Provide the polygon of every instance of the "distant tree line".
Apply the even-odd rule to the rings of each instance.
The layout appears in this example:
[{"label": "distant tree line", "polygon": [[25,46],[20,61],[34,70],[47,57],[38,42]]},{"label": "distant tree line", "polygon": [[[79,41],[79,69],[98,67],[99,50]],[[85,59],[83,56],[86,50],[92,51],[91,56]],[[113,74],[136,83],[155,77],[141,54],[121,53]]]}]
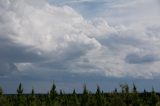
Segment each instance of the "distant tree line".
[{"label": "distant tree line", "polygon": [[125,84],[120,85],[121,89],[121,92],[118,92],[116,88],[112,91],[114,92],[107,92],[107,93],[102,91],[98,85],[95,93],[91,93],[84,84],[83,93],[79,94],[77,94],[75,89],[74,88],[73,93],[67,94],[66,94],[61,90],[58,92],[57,93],[56,86],[53,82],[53,84],[51,90],[46,94],[35,94],[35,92],[33,88],[30,94],[24,94],[22,84],[20,83],[17,89],[17,94],[13,94],[11,95],[7,94],[3,94],[3,92],[1,88],[0,89],[0,106],[160,106],[160,95],[154,91],[154,88],[152,88],[152,92],[147,92],[145,89],[143,93],[139,93],[134,83],[133,86],[130,90],[129,85]]}]

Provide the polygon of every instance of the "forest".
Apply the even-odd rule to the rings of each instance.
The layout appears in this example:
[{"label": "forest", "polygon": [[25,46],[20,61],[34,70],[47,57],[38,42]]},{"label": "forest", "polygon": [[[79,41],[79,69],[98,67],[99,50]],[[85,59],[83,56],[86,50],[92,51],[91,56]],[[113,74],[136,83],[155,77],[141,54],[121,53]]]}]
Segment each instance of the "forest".
[{"label": "forest", "polygon": [[120,85],[121,89],[121,91],[118,91],[116,87],[113,91],[114,92],[104,92],[98,85],[95,93],[93,93],[88,90],[86,85],[84,83],[83,92],[81,93],[76,93],[76,92],[75,88],[72,93],[68,94],[63,92],[62,90],[58,91],[56,89],[56,85],[53,83],[52,87],[48,93],[46,94],[35,94],[35,92],[33,88],[31,92],[32,93],[26,94],[23,93],[24,89],[21,83],[20,83],[17,89],[17,93],[15,94],[4,94],[2,88],[0,88],[0,106],[160,106],[160,94],[155,91],[153,87],[151,92],[147,92],[144,88],[144,91],[142,92],[138,92],[136,87],[134,83],[133,86],[134,87],[128,88],[130,87],[126,84],[124,84]]}]

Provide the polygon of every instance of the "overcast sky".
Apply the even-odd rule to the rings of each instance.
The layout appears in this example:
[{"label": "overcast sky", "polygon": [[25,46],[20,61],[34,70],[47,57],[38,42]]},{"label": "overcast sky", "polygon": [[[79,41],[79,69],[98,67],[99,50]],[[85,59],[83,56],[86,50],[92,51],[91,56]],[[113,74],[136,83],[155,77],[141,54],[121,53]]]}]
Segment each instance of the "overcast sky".
[{"label": "overcast sky", "polygon": [[25,87],[25,92],[29,92],[33,86],[38,92],[47,92],[52,84],[53,79],[57,85],[58,89],[63,89],[68,92],[75,88],[79,91],[81,91],[83,84],[87,83],[89,88],[93,90],[95,89],[97,84],[101,85],[103,89],[108,90],[114,89],[114,87],[118,87],[120,83],[127,83],[132,84],[134,81],[142,91],[143,88],[149,89],[153,86],[160,91],[160,84],[158,83],[160,75],[160,4],[159,0],[47,0],[0,0],[0,84],[6,93],[13,93],[15,92],[19,82],[23,83]]}]

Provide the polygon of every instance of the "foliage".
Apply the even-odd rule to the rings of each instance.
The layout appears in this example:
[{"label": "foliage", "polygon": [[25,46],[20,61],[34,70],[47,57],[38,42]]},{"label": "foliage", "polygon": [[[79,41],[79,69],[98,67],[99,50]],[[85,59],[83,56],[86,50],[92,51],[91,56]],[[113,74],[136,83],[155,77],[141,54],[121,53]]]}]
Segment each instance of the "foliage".
[{"label": "foliage", "polygon": [[0,90],[0,106],[160,106],[160,97],[159,93],[156,93],[154,89],[155,88],[152,88],[152,92],[147,92],[145,89],[143,93],[140,93],[138,92],[135,84],[133,84],[133,88],[131,89],[128,88],[130,87],[126,84],[124,84],[120,85],[121,89],[121,92],[118,92],[117,88],[112,92],[103,92],[100,88],[100,86],[97,86],[97,89],[95,93],[92,93],[88,90],[86,85],[84,85],[83,92],[82,94],[77,94],[75,88],[71,94],[65,94],[61,89],[59,93],[56,90],[56,85],[53,83],[52,87],[48,94],[35,94],[34,88],[33,87],[30,94],[24,94],[23,92],[24,90],[21,83],[20,83],[17,89],[17,94],[10,95],[8,94],[3,94],[3,91],[1,87]]}]

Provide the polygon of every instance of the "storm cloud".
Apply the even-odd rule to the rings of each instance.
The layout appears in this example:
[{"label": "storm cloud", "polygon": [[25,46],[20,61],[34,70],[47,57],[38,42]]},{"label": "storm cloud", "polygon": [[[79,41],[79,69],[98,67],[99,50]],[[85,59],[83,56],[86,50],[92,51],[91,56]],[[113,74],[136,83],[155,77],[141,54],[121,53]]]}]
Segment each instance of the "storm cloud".
[{"label": "storm cloud", "polygon": [[[97,73],[106,77],[125,77],[127,76],[136,78],[138,77],[147,78],[151,78],[160,74],[159,69],[160,39],[159,35],[160,33],[160,22],[156,19],[160,15],[153,9],[150,10],[151,13],[155,12],[151,18],[140,17],[139,13],[134,13],[140,18],[144,18],[143,21],[138,19],[130,21],[131,14],[126,9],[125,13],[121,11],[128,7],[130,11],[135,11],[135,5],[139,1],[124,4],[113,2],[109,2],[109,8],[114,10],[121,9],[117,12],[122,15],[114,17],[116,13],[110,14],[112,13],[100,13],[100,17],[95,17],[91,19],[85,18],[81,12],[82,7],[74,9],[73,2],[79,4],[88,3],[92,5],[96,5],[95,1],[82,1],[84,2],[73,1],[69,4],[63,3],[58,6],[59,2],[53,1],[54,3],[51,4],[44,0],[8,0],[1,0],[0,3],[0,59],[0,76],[9,75],[13,72],[19,72],[26,73],[30,76],[33,71],[40,77],[43,77],[44,73],[49,74],[53,74],[58,72],[63,73],[77,73],[75,74]],[[149,1],[146,5],[143,0],[141,0],[140,4],[143,4],[144,8],[150,3]],[[127,16],[131,23],[127,23],[127,20],[121,20]],[[107,2],[101,1],[98,6],[103,2],[105,7]],[[149,19],[153,19],[153,23],[148,21]],[[102,9],[97,6],[98,12]],[[118,20],[117,24],[113,23]],[[145,16],[148,13],[144,13]],[[108,20],[105,18],[108,16]],[[128,4],[132,7],[131,9]],[[42,73],[42,75],[37,74]]]}]

